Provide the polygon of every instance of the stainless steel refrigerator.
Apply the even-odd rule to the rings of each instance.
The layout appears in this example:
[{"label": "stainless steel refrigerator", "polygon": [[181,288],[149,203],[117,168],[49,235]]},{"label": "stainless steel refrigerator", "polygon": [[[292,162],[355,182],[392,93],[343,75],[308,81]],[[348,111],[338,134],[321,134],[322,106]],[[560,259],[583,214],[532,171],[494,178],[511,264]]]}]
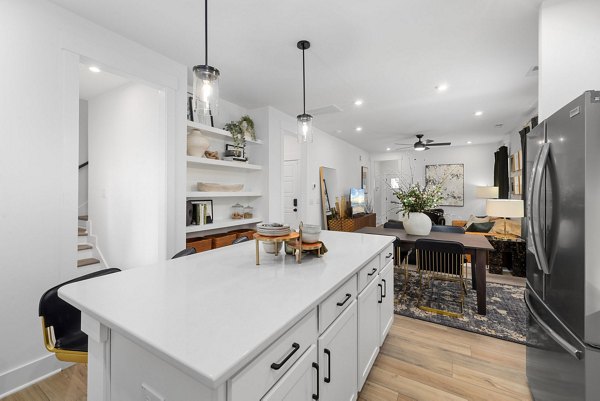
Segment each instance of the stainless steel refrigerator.
[{"label": "stainless steel refrigerator", "polygon": [[527,285],[525,298],[529,312],[527,339],[527,375],[532,395],[536,401],[555,401],[600,400],[600,91],[587,91],[537,126],[526,137],[526,169],[527,191],[525,196],[527,247]]}]

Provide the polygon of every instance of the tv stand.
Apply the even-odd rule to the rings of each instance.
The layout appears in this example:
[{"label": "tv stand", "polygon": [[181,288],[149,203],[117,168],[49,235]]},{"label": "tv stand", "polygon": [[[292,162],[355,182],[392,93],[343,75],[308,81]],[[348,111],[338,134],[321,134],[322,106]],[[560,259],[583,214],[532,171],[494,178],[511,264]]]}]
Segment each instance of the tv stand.
[{"label": "tv stand", "polygon": [[360,216],[349,218],[336,219],[332,219],[328,220],[328,229],[331,231],[338,231],[351,232],[356,231],[364,227],[376,227],[376,213],[368,213]]}]

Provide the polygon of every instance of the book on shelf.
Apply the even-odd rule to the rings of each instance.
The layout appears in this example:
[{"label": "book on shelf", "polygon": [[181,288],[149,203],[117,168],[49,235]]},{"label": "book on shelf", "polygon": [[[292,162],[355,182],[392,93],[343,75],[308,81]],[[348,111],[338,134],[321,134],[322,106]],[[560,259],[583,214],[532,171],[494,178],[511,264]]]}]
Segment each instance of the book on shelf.
[{"label": "book on shelf", "polygon": [[[212,213],[213,213],[211,200],[199,200],[197,201],[187,201],[191,206],[191,219],[187,219],[190,221],[190,225],[199,225],[212,224],[213,220]],[[189,207],[188,212],[189,214]]]}]

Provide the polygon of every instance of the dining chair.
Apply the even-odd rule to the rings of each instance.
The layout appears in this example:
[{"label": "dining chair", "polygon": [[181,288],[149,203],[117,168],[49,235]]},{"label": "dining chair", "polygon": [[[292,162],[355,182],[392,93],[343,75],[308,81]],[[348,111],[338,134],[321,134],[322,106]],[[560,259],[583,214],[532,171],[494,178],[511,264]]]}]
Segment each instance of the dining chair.
[{"label": "dining chair", "polygon": [[42,296],[39,303],[39,314],[42,324],[44,344],[47,350],[55,354],[56,358],[64,362],[86,363],[88,356],[88,340],[87,336],[81,329],[81,313],[77,308],[58,297],[58,290],[65,285],[109,274],[120,272],[122,270],[115,268],[109,268],[85,275],[58,285],[46,291]]},{"label": "dining chair", "polygon": [[431,231],[434,232],[447,232],[452,233],[465,234],[465,229],[462,227],[455,226],[439,225],[432,225]]},{"label": "dining chair", "polygon": [[[397,238],[394,242],[394,254],[395,264],[403,269],[404,278],[403,291],[402,297],[406,296],[409,283],[409,277],[408,264],[415,264],[416,260],[414,256],[414,251],[412,247],[403,250],[401,247],[401,243]],[[397,229],[404,229],[403,222],[396,220],[388,220],[383,226],[384,228]]]},{"label": "dining chair", "polygon": [[171,259],[176,259],[182,257],[188,256],[196,253],[196,249],[194,247],[191,247],[187,248],[183,249],[185,250],[180,251],[174,255]]},{"label": "dining chair", "polygon": [[[427,239],[420,239],[415,242],[415,247],[417,263],[417,270],[419,277],[419,293],[417,299],[417,307],[425,311],[436,313],[452,317],[462,317],[464,309],[464,297],[467,292],[466,287],[466,274],[465,251],[464,245],[458,242]],[[454,282],[458,284],[459,299],[460,307],[460,313],[453,312],[428,306],[421,305],[421,300],[425,287],[430,288],[432,280],[437,280]]]}]

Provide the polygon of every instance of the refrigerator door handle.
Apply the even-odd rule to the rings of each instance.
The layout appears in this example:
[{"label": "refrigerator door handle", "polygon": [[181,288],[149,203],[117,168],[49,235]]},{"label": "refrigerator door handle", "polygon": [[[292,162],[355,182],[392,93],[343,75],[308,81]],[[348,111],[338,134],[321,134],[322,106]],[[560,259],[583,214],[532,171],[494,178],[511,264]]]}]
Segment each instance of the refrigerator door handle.
[{"label": "refrigerator door handle", "polygon": [[537,313],[532,307],[529,298],[527,291],[524,298],[528,310],[531,316],[542,329],[557,343],[567,352],[576,359],[581,360],[583,352],[572,345],[563,338],[545,323]]},{"label": "refrigerator door handle", "polygon": [[537,169],[541,154],[541,148],[533,162],[531,177],[527,190],[526,212],[527,236],[527,246],[529,250],[533,253],[537,262],[537,255],[535,249],[535,245],[533,239],[533,227],[532,223],[533,209],[533,204],[532,200],[533,194],[533,187],[535,186],[536,176]]},{"label": "refrigerator door handle", "polygon": [[550,148],[550,143],[544,143],[539,153],[537,163],[534,168],[532,184],[528,195],[528,232],[530,233],[532,241],[528,241],[534,246],[532,250],[539,268],[546,274],[550,274],[548,263],[548,259],[545,251],[540,233],[542,227],[540,223],[536,224],[532,216],[538,216],[535,220],[539,220],[539,212],[542,184],[541,178],[548,161]]}]

